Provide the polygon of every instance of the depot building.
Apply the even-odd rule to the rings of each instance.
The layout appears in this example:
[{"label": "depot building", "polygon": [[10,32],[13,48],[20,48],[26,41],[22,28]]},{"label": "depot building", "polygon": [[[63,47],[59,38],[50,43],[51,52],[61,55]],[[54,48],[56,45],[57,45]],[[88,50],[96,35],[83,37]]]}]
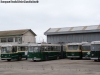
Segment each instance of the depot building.
[{"label": "depot building", "polygon": [[100,41],[100,25],[93,25],[91,26],[85,26],[71,27],[56,28],[50,28],[45,31],[47,32],[43,32],[45,33],[43,34],[47,36],[47,43],[57,43],[61,42],[66,43],[79,42],[77,43],[84,42],[99,41]]}]

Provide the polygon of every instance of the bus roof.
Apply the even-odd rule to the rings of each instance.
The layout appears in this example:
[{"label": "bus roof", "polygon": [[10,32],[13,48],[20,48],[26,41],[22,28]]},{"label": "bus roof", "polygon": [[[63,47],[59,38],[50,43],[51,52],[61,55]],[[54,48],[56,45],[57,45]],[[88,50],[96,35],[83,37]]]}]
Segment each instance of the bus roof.
[{"label": "bus roof", "polygon": [[59,44],[30,44],[27,46],[62,46]]},{"label": "bus roof", "polygon": [[91,44],[100,44],[100,41],[92,41]]},{"label": "bus roof", "polygon": [[5,44],[1,45],[1,47],[13,46],[28,46],[28,44]]},{"label": "bus roof", "polygon": [[82,43],[69,43],[66,45],[82,45]]},{"label": "bus roof", "polygon": [[10,44],[3,44],[5,45],[1,45],[1,47],[13,46]]},{"label": "bus roof", "polygon": [[91,43],[85,43],[87,44],[82,44],[82,46],[91,46]]},{"label": "bus roof", "polygon": [[82,46],[88,46],[92,44],[88,42],[82,42]]}]

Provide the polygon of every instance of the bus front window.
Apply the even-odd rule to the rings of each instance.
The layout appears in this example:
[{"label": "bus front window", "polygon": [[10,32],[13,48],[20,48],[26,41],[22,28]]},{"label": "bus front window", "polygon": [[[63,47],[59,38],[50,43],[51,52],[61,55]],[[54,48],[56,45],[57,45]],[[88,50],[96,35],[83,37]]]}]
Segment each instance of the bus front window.
[{"label": "bus front window", "polygon": [[2,47],[1,52],[2,53],[11,53],[12,51],[12,47]]},{"label": "bus front window", "polygon": [[31,52],[33,52],[34,48],[33,47],[29,47],[28,51]]},{"label": "bus front window", "polygon": [[39,52],[39,47],[34,47],[33,53],[34,52]]},{"label": "bus front window", "polygon": [[86,51],[90,50],[90,46],[82,46],[81,49],[85,51]]},{"label": "bus front window", "polygon": [[94,51],[100,51],[100,45],[98,44],[92,44],[91,46],[91,50]]},{"label": "bus front window", "polygon": [[68,48],[68,50],[78,50],[79,46],[78,48],[78,45],[69,45]]},{"label": "bus front window", "polygon": [[7,47],[2,47],[1,49],[1,53],[7,53]]}]

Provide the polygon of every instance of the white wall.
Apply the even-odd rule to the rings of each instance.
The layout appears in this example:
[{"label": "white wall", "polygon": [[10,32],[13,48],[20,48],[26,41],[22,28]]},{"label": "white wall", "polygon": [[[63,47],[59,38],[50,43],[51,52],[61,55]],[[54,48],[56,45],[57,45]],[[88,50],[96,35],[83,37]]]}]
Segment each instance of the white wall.
[{"label": "white wall", "polygon": [[36,43],[36,40],[34,35],[29,31],[23,35],[22,38],[22,43],[28,43],[28,42],[32,43]]}]

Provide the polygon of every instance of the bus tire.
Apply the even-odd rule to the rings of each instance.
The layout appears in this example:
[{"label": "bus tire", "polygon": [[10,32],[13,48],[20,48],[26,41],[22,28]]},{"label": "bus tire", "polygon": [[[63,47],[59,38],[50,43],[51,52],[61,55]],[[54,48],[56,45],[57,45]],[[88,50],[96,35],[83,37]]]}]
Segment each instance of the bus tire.
[{"label": "bus tire", "polygon": [[34,63],[36,60],[35,61],[33,57],[32,60]]},{"label": "bus tire", "polygon": [[11,59],[7,59],[7,61],[11,61]]},{"label": "bus tire", "polygon": [[70,59],[73,60],[73,58]]},{"label": "bus tire", "polygon": [[45,56],[45,60],[47,61],[48,60],[48,56]]},{"label": "bus tire", "polygon": [[23,56],[19,55],[17,60],[20,61],[22,60],[22,57]]},{"label": "bus tire", "polygon": [[27,61],[27,56],[26,59]]},{"label": "bus tire", "polygon": [[32,60],[35,62],[36,62],[36,60]]},{"label": "bus tire", "polygon": [[94,60],[96,62],[99,60]]},{"label": "bus tire", "polygon": [[57,56],[57,61],[59,58],[59,56]]}]

